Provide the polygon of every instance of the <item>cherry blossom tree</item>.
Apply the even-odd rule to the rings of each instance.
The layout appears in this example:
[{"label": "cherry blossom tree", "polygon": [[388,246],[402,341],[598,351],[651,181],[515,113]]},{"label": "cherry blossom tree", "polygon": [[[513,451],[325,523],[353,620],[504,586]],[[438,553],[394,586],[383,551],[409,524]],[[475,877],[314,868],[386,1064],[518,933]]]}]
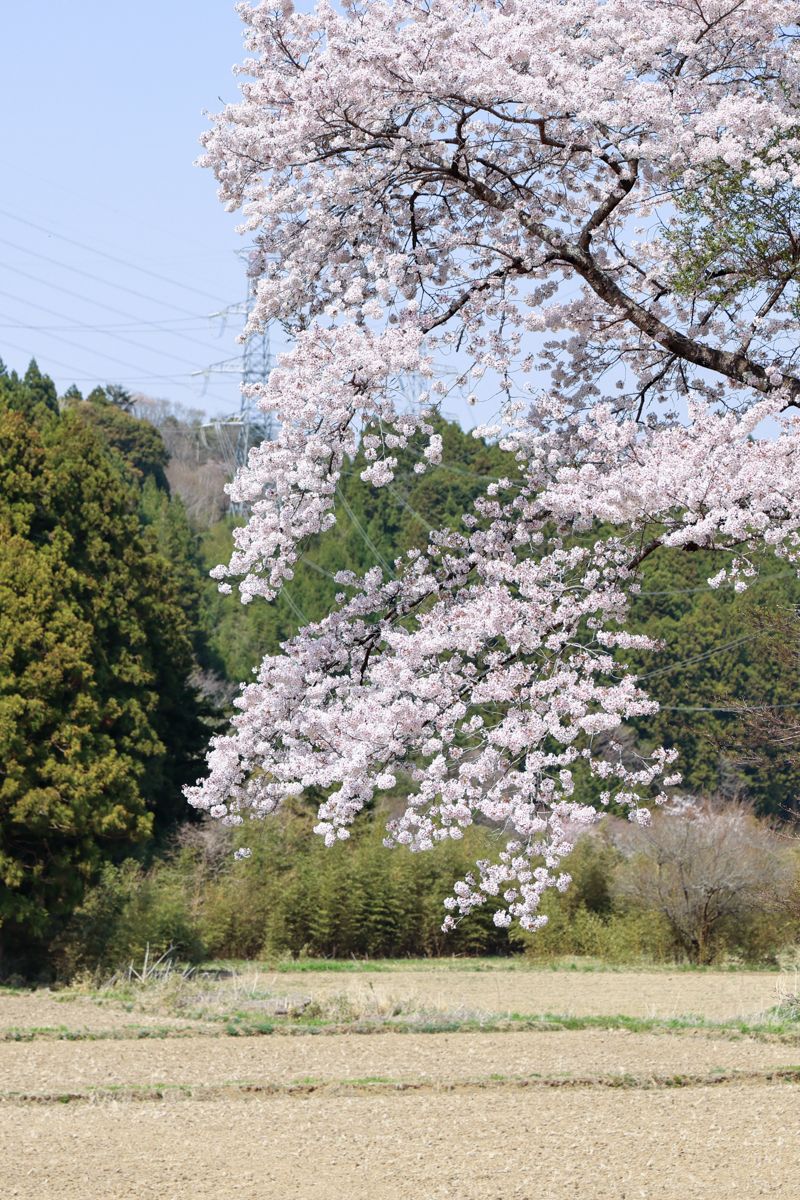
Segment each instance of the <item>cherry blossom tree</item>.
[{"label": "cherry blossom tree", "polygon": [[800,175],[799,56],[795,6],[780,0],[360,0],[300,12],[272,2],[238,6],[247,31],[240,102],[226,106],[204,137],[204,159],[255,248],[250,265],[257,297],[246,333],[279,321],[291,341],[257,401],[280,418],[280,437],[255,449],[230,490],[250,511],[229,564],[215,572],[224,590],[237,583],[243,602],[270,600],[290,576],[305,539],[334,523],[339,473],[362,435],[372,485],[391,487],[399,450],[420,447],[416,471],[425,472],[442,457],[432,415],[453,388],[491,410],[479,433],[498,437],[517,462],[509,478],[491,482],[459,532],[432,530],[427,548],[359,578],[343,573],[336,609],[265,659],[238,699],[231,730],[211,744],[208,777],[188,793],[191,803],[230,823],[267,814],[310,786],[324,790],[317,831],[333,843],[378,794],[407,781],[407,810],[387,825],[387,842],[422,851],[480,819],[503,831],[497,855],[455,885],[446,926],[483,902],[496,905],[495,922],[537,928],[543,890],[570,883],[560,866],[576,830],[599,815],[575,793],[576,768],[601,780],[600,806],[623,806],[640,822],[678,779],[672,753],[660,747],[634,761],[618,739],[623,722],[657,708],[625,663],[625,650],[651,645],[625,628],[641,562],[663,547],[715,549],[721,560],[712,584],[746,587],[763,547],[796,563],[800,512],[797,343],[799,228],[793,221]]}]

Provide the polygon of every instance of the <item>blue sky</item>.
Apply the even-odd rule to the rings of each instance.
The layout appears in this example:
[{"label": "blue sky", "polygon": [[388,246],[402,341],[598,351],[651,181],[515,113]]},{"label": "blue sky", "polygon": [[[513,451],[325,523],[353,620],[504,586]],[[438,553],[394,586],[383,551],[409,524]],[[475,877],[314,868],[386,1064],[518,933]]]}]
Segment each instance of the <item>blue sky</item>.
[{"label": "blue sky", "polygon": [[[0,195],[0,359],[22,373],[33,356],[63,392],[74,381],[85,394],[97,383],[120,383],[132,390],[217,414],[238,410],[241,310],[247,291],[244,264],[237,255],[248,243],[235,232],[237,217],[223,211],[212,174],[195,166],[206,111],[216,111],[239,94],[232,67],[243,58],[242,25],[231,0],[139,0],[123,4],[97,0],[22,0],[4,5],[0,25],[4,49],[0,88],[0,140],[3,168]],[[496,402],[476,412],[454,396],[445,401],[444,411],[468,427],[495,416]],[[240,307],[225,319],[209,317],[229,306]],[[227,371],[205,370],[221,362],[231,364]]]},{"label": "blue sky", "polygon": [[3,155],[3,185],[0,191],[0,355],[9,366],[23,370],[32,354],[62,389],[75,380],[84,392],[95,382],[123,382],[132,390],[219,412],[239,407],[237,374],[211,373],[206,381],[191,374],[241,352],[234,340],[243,319],[234,313],[226,322],[207,319],[211,313],[243,300],[246,290],[244,268],[234,252],[243,242],[216,197],[213,176],[193,165],[206,111],[237,95],[231,66],[242,57],[241,24],[231,0],[144,0],[123,4],[84,0],[5,5],[1,25],[4,47],[0,97],[0,143]]}]

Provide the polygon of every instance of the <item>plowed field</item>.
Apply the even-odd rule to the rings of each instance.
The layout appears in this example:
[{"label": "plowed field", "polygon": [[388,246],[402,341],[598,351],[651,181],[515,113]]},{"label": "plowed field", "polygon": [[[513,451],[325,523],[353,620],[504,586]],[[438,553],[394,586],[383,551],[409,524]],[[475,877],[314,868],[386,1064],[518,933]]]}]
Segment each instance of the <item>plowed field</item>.
[{"label": "plowed field", "polygon": [[[83,1200],[202,1200],[227,1196],[269,1200],[565,1200],[715,1200],[727,1196],[796,1198],[800,1191],[800,1031],[765,1024],[764,1012],[776,1001],[776,976],[767,974],[613,973],[449,970],[361,974],[263,974],[254,980],[228,980],[176,997],[169,989],[136,995],[68,998],[50,993],[0,994],[0,1154],[4,1198]],[[670,1018],[692,1013],[712,1019],[762,1018],[752,1033],[740,1024],[686,1028],[632,1021],[629,1028],[557,1027],[475,1030],[474,1014],[511,1014]],[[418,1013],[472,1014],[463,1031],[423,1032],[359,1025],[360,1004],[367,1013]],[[312,1020],[276,1018],[269,1036],[237,1036],[225,1009],[268,1011],[290,1008],[321,1014]],[[342,1033],[344,1012],[354,1017],[350,1030]]]},{"label": "plowed field", "polygon": [[623,1013],[635,1017],[669,1017],[696,1012],[712,1019],[729,1019],[761,1012],[776,1003],[776,975],[767,973],[749,972],[623,972],[515,971],[460,972],[449,969],[358,974],[275,974],[271,984],[279,991],[317,996],[345,994],[357,1001],[376,999],[383,1002],[413,1000],[422,1007],[447,1011],[456,1009],[503,1013],[538,1014],[550,1012],[580,1016]]}]

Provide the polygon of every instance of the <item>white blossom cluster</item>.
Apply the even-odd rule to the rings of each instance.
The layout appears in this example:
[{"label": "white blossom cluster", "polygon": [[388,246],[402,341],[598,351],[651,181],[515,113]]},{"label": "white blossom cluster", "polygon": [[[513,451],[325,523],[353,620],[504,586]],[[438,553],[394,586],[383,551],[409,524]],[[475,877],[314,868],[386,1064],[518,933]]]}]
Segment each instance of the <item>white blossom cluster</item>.
[{"label": "white blossom cluster", "polygon": [[[624,651],[656,648],[625,630],[639,565],[662,546],[715,550],[721,563],[712,583],[745,587],[764,546],[796,562],[800,519],[797,350],[798,274],[791,214],[800,182],[800,61],[794,4],[777,0],[359,0],[302,13],[270,2],[241,6],[250,56],[242,67],[241,101],[222,111],[204,137],[204,159],[257,247],[250,264],[258,295],[248,329],[278,320],[293,340],[257,400],[280,419],[280,437],[254,450],[231,490],[252,514],[219,580],[238,579],[242,599],[273,598],[291,574],[305,538],[332,525],[342,464],[364,432],[365,482],[391,485],[401,450],[418,447],[420,472],[443,458],[431,414],[455,385],[475,404],[496,396],[503,414],[488,428],[517,457],[515,477],[490,484],[459,532],[432,531],[428,547],[360,580],[345,574],[337,609],[267,658],[241,694],[231,731],[212,742],[208,777],[188,792],[192,803],[229,822],[273,812],[285,798],[313,787],[325,792],[316,830],[329,842],[346,837],[353,819],[379,793],[407,785],[407,808],[387,828],[387,842],[423,851],[480,820],[503,832],[506,844],[453,889],[446,924],[488,901],[498,923],[538,927],[542,893],[569,884],[560,866],[578,827],[599,815],[576,794],[576,769],[601,780],[601,805],[622,804],[637,821],[678,781],[670,751],[635,759],[621,744],[621,725],[656,708],[624,662]],[[687,276],[676,231],[686,204],[732,176],[770,218],[770,240]]]}]

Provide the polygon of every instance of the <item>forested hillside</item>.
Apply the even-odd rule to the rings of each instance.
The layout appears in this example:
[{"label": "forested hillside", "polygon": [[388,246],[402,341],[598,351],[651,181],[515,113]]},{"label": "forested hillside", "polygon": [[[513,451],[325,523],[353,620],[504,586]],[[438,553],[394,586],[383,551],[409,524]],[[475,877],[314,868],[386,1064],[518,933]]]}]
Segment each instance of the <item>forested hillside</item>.
[{"label": "forested hillside", "polygon": [[[0,369],[0,931],[3,970],[44,971],[55,949],[68,943],[71,966],[84,961],[74,941],[121,911],[154,863],[163,860],[173,888],[177,861],[210,870],[207,851],[184,830],[175,859],[175,832],[195,819],[180,791],[202,771],[202,746],[228,710],[237,683],[301,624],[321,618],[335,601],[337,571],[385,567],[439,525],[457,526],[461,514],[490,478],[513,474],[515,464],[501,451],[442,420],[443,463],[421,477],[402,456],[393,484],[377,492],[361,479],[362,456],[347,466],[340,483],[338,525],[309,542],[293,579],[274,603],[239,604],[238,597],[221,595],[207,572],[229,556],[234,518],[212,519],[223,510],[224,497],[208,495],[209,480],[221,481],[224,469],[207,443],[195,456],[178,448],[198,444],[198,417],[172,414],[154,423],[134,414],[132,399],[121,388],[97,388],[84,399],[74,387],[61,397],[33,361],[23,378]],[[800,775],[790,756],[769,745],[761,756],[742,756],[738,707],[743,700],[793,707],[800,693],[795,657],[778,654],[780,633],[764,621],[762,609],[793,611],[798,587],[786,568],[771,560],[745,595],[710,589],[714,555],[661,552],[647,563],[636,611],[638,627],[663,639],[665,649],[638,664],[663,712],[628,730],[631,750],[655,740],[679,746],[685,791],[749,799],[762,814],[796,813]],[[237,864],[237,889],[251,887],[255,872],[282,880],[291,868],[292,905],[284,909],[285,945],[323,949],[344,934],[304,926],[337,908],[306,904],[303,895],[316,887],[386,898],[386,909],[360,923],[371,932],[357,952],[436,952],[443,881],[469,865],[485,832],[450,854],[448,865],[387,863],[374,829],[330,858],[295,833],[312,822],[310,805],[302,804],[262,840],[254,865]],[[234,891],[219,899],[214,918],[231,932],[216,945],[255,954],[266,941],[266,914],[259,929],[235,932],[238,911],[279,904],[277,892],[237,905]],[[447,948],[498,949],[507,944],[506,934],[481,923]],[[175,921],[163,936],[176,942]]]},{"label": "forested hillside", "polygon": [[197,579],[186,574],[192,537],[176,503],[165,492],[163,447],[157,433],[119,410],[101,393],[85,403],[73,394],[60,406],[52,383],[32,364],[22,380],[3,371],[0,378],[0,864],[3,885],[0,912],[3,958],[15,962],[37,961],[105,862],[153,852],[184,815],[180,787],[196,773],[205,736],[201,702],[191,682],[199,642]]}]

